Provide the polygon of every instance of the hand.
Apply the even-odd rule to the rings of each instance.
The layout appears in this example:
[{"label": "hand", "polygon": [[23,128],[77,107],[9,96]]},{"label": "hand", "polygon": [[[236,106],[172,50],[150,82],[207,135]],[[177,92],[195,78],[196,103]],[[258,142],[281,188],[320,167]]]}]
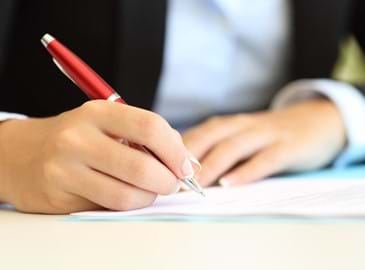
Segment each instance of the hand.
[{"label": "hand", "polygon": [[231,186],[243,184],[283,172],[297,172],[320,168],[330,163],[340,152],[344,148],[346,141],[345,129],[341,120],[341,116],[335,105],[326,99],[319,99],[300,103],[278,111],[249,114],[241,114],[230,116],[214,117],[202,124],[186,132],[183,137],[186,146],[202,163],[202,171],[197,176],[199,182],[204,186],[212,185],[219,178],[222,185]]},{"label": "hand", "polygon": [[[177,191],[181,182],[177,180],[192,173],[191,164],[187,158],[189,155],[180,135],[168,125],[166,121],[156,114],[133,107],[106,101],[91,101],[80,107],[57,116],[45,119],[11,120],[0,124],[0,200],[12,203],[20,211],[42,213],[67,213],[78,211],[105,208],[116,210],[127,210],[144,207],[152,203],[158,194],[169,194]],[[148,154],[119,142],[121,138],[137,144],[144,145],[158,157],[160,161]]]}]

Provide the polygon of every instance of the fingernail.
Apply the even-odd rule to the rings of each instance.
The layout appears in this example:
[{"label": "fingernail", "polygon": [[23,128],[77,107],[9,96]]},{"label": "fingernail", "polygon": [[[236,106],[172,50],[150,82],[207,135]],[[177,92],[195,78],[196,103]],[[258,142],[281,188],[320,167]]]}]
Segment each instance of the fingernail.
[{"label": "fingernail", "polygon": [[193,177],[194,175],[194,171],[193,167],[189,158],[186,158],[183,164],[182,169],[182,173],[184,177],[184,178]]},{"label": "fingernail", "polygon": [[202,168],[202,166],[198,160],[192,155],[188,157],[190,158],[189,159],[191,163],[195,164],[198,168],[198,172],[200,172]]},{"label": "fingernail", "polygon": [[230,187],[231,185],[230,181],[229,180],[225,178],[222,178],[218,181],[220,186],[225,187]]}]

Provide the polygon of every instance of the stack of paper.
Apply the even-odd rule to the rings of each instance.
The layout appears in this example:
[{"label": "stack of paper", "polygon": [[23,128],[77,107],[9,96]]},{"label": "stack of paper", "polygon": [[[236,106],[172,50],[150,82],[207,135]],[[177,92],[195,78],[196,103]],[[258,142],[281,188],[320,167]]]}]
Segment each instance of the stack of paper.
[{"label": "stack of paper", "polygon": [[143,209],[121,212],[107,211],[82,212],[73,214],[74,216],[85,217],[110,217],[147,216],[193,216],[216,217],[259,216],[283,216],[346,217],[365,217],[365,181],[360,179],[335,179],[331,180],[307,179],[304,180],[272,179],[237,188],[225,188],[217,187],[209,188],[205,190],[207,196],[203,197],[193,192],[184,192],[173,195],[159,197],[152,206]]}]

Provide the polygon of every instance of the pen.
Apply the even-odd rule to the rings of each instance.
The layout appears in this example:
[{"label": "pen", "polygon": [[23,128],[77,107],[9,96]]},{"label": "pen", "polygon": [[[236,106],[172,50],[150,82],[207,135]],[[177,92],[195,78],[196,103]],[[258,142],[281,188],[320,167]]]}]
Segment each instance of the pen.
[{"label": "pen", "polygon": [[[91,99],[103,99],[114,102],[126,104],[126,103],[114,89],[106,82],[89,66],[77,56],[49,34],[45,34],[41,39],[41,42],[51,55],[56,66],[72,81]],[[188,187],[201,195],[205,196],[204,192],[196,180],[194,176],[191,176],[180,180]],[[142,149],[153,156],[157,158],[154,154],[145,147],[141,146]]]}]

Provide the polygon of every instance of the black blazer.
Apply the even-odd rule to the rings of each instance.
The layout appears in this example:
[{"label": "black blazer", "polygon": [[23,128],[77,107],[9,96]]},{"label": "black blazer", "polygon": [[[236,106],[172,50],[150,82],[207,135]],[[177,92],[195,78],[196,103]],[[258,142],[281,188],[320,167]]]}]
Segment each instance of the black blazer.
[{"label": "black blazer", "polygon": [[[61,74],[53,64],[39,40],[44,33],[49,32],[62,41],[83,58],[111,83],[130,104],[145,108],[151,108],[159,79],[163,57],[167,0],[130,0],[110,1],[64,0],[60,1],[38,0],[27,1],[23,0],[0,0],[0,111],[18,112],[33,116],[46,116],[53,115],[80,105],[88,99],[72,83]],[[365,1],[359,0],[291,0],[293,19],[292,45],[289,81],[304,78],[329,78],[338,57],[340,42],[352,33],[365,49]]]}]

